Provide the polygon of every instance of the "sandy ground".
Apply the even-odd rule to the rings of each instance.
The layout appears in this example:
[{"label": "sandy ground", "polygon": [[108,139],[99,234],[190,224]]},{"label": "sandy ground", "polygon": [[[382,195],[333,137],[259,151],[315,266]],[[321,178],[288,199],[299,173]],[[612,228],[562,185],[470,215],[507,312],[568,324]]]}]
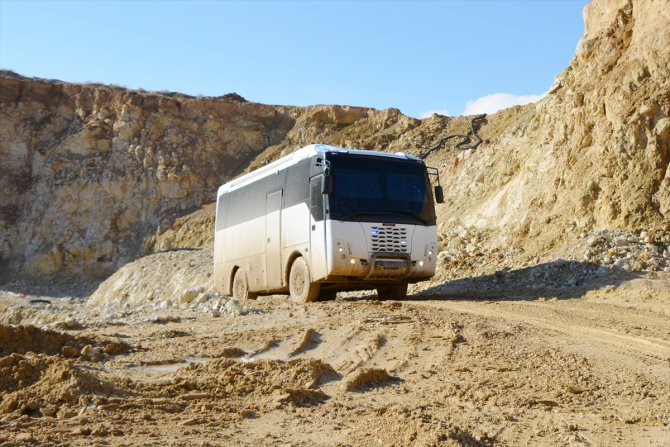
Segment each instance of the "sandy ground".
[{"label": "sandy ground", "polygon": [[[0,444],[5,445],[269,445],[285,446],[580,445],[670,446],[670,274],[646,274],[618,283],[601,279],[551,295],[506,289],[504,293],[459,293],[455,285],[442,297],[430,288],[401,302],[379,302],[373,294],[340,294],[336,301],[298,305],[278,295],[244,303],[220,301],[221,307],[167,306],[163,303],[92,306],[84,298],[50,297],[4,289],[0,294],[0,393]],[[45,298],[50,304],[30,301]]]}]

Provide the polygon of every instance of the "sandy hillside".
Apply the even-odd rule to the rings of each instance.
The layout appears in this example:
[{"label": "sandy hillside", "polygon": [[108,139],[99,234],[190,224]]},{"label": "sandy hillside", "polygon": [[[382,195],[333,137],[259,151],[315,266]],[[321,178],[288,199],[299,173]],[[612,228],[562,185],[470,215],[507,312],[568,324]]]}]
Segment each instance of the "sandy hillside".
[{"label": "sandy hillside", "polygon": [[[573,59],[541,102],[502,111],[477,124],[483,143],[475,150],[457,150],[459,139],[446,136],[468,132],[472,118],[438,116],[416,121],[392,108],[384,111],[344,106],[285,107],[249,103],[237,95],[197,99],[169,92],[137,92],[110,86],[70,84],[0,72],[0,429],[0,445],[307,446],[647,446],[670,446],[670,12],[666,0],[596,0],[585,8],[585,31]],[[279,294],[241,303],[215,293],[212,287],[212,196],[217,184],[315,141],[345,146],[420,154],[432,148],[426,162],[439,168],[448,201],[438,207],[440,250],[436,277],[413,287],[403,302],[377,300],[375,292],[340,293],[334,301],[295,305]]]}]

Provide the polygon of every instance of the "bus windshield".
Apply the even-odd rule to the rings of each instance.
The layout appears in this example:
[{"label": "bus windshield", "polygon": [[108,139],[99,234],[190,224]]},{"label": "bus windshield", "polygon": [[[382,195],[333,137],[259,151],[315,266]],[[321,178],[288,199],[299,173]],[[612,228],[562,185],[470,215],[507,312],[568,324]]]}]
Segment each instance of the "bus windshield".
[{"label": "bus windshield", "polygon": [[416,161],[377,157],[355,156],[344,154],[329,154],[333,187],[329,199],[330,218],[343,221],[376,221],[430,225],[435,225],[435,214],[433,198],[425,167],[422,163]]}]

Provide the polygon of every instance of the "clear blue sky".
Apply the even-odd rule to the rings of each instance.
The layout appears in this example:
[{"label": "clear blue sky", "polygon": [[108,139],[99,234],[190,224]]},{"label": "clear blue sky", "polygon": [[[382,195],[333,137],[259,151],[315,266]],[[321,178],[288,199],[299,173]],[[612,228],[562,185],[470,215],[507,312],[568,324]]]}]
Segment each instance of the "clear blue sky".
[{"label": "clear blue sky", "polygon": [[30,1],[0,0],[0,67],[25,75],[79,82],[111,83],[131,88],[177,91],[193,95],[219,96],[233,91],[254,102],[291,105],[346,104],[379,108],[398,107],[403,113],[417,117],[429,110],[447,110],[452,114],[462,114],[467,101],[498,92],[516,95],[542,94],[550,87],[555,76],[568,65],[583,30],[582,10],[587,0],[539,1],[367,1],[296,1],[235,2],[231,1]]}]

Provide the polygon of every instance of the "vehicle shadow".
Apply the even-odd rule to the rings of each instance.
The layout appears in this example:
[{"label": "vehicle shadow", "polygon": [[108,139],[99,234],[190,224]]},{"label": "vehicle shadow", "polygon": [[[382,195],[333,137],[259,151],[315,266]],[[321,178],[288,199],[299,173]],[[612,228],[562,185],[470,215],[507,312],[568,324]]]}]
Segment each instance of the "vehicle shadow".
[{"label": "vehicle shadow", "polygon": [[609,286],[615,287],[642,275],[638,273],[632,272],[616,267],[610,268],[587,262],[559,259],[554,261],[513,270],[504,269],[491,274],[453,280],[436,285],[408,297],[408,300],[428,300],[451,299],[486,300],[536,300],[540,298],[572,299],[581,297],[590,291],[602,289]]}]

